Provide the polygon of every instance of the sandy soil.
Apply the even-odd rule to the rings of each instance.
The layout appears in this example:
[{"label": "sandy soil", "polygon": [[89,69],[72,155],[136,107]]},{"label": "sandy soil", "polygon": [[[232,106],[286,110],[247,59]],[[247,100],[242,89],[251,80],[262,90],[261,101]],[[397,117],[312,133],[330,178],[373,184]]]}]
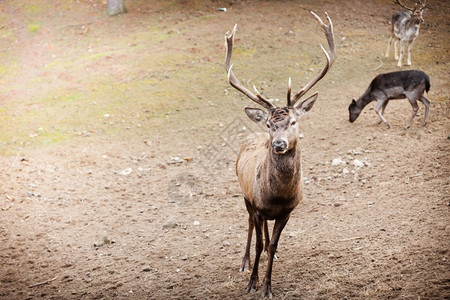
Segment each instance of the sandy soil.
[{"label": "sandy soil", "polygon": [[[300,89],[325,64],[318,43],[326,44],[322,31],[307,11],[312,9],[322,16],[326,10],[334,22],[338,57],[329,74],[313,89],[320,94],[314,109],[301,119],[304,180],[304,200],[296,209],[282,234],[272,277],[274,299],[450,299],[449,243],[450,113],[448,74],[450,5],[444,1],[431,1],[412,54],[413,67],[424,71],[431,76],[431,89],[427,97],[432,102],[429,125],[422,127],[423,105],[409,130],[403,130],[412,111],[406,100],[392,101],[385,112],[392,128],[378,125],[373,105],[369,105],[354,124],[349,124],[347,108],[352,98],[360,97],[375,74],[397,70],[395,59],[383,58],[389,35],[389,18],[398,8],[390,1],[126,1],[128,14],[110,19],[104,15],[106,1],[39,1],[32,7],[25,1],[0,1],[3,27],[0,104],[2,146],[0,185],[0,299],[258,299],[261,295],[245,293],[250,274],[238,271],[246,242],[247,214],[234,170],[237,148],[248,133],[262,129],[250,123],[242,109],[251,103],[227,85],[224,67],[223,35],[238,22],[234,72],[249,87],[255,83],[263,93],[282,105],[290,75],[295,89]],[[264,253],[260,267],[261,278],[268,258]],[[340,159],[341,164],[332,165],[333,159]]]}]

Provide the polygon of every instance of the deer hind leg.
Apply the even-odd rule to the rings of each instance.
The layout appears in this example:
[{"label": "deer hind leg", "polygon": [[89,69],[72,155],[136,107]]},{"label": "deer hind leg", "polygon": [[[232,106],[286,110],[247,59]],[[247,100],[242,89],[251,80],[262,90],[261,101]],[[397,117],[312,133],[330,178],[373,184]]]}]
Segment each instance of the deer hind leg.
[{"label": "deer hind leg", "polygon": [[264,223],[264,240],[265,238],[264,249],[267,253],[268,251],[269,244],[270,242],[270,238],[269,233],[267,220],[265,220]]},{"label": "deer hind leg", "polygon": [[[390,128],[390,126],[386,119],[384,117],[382,113],[383,111],[384,113],[384,109],[386,107],[388,100],[384,99],[379,99],[381,100],[377,100],[377,104],[375,110],[375,111],[379,117],[382,122],[389,128]],[[381,108],[381,112],[380,110]],[[384,108],[383,107],[384,105]]]},{"label": "deer hind leg", "polygon": [[411,117],[408,123],[404,128],[405,130],[409,128],[411,124],[413,119],[416,115],[418,110],[419,110],[419,107],[417,103],[416,99],[408,99],[412,107],[412,112]]},{"label": "deer hind leg", "polygon": [[425,126],[427,123],[428,122],[429,108],[430,103],[428,99],[423,96],[420,96],[418,100],[424,104],[426,109],[425,114],[424,121],[422,125],[423,126]]},{"label": "deer hind leg", "polygon": [[249,270],[250,264],[250,251],[252,236],[253,231],[254,227],[254,220],[253,222],[254,216],[254,211],[250,203],[246,200],[245,201],[249,215],[249,217],[248,224],[249,222],[247,241],[245,253],[242,262],[242,264],[239,270],[240,272]]},{"label": "deer hind leg", "polygon": [[[390,100],[385,100],[387,101],[384,101],[381,107],[381,115],[385,116],[384,115],[385,109],[389,101]],[[377,125],[381,124],[382,120],[380,119],[377,123]]]},{"label": "deer hind leg", "polygon": [[247,292],[255,292],[257,287],[258,279],[258,274],[259,262],[261,254],[263,250],[263,242],[262,235],[264,220],[262,216],[256,212],[255,212],[254,216],[254,220],[256,235],[256,239],[255,252],[256,252],[254,265],[253,268],[249,283],[246,289]]},{"label": "deer hind leg", "polygon": [[277,248],[280,236],[286,224],[289,219],[289,215],[284,219],[276,220],[274,225],[272,239],[269,246],[269,259],[267,268],[263,284],[262,298],[268,296],[272,300],[271,283],[271,278],[273,262]]},{"label": "deer hind leg", "polygon": [[[270,237],[269,232],[267,220],[265,220],[264,225],[264,236],[265,240],[264,247],[264,251],[269,252]],[[278,258],[275,253],[274,259],[277,260]]]}]

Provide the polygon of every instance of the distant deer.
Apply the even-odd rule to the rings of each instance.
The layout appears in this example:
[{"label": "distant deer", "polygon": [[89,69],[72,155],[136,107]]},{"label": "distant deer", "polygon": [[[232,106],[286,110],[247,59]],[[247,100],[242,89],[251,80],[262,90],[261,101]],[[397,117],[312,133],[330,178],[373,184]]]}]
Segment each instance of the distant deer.
[{"label": "distant deer", "polygon": [[[419,35],[420,24],[424,22],[423,17],[424,10],[426,6],[426,3],[419,0],[419,4],[416,4],[414,8],[410,8],[406,6],[398,0],[395,3],[408,10],[408,12],[398,12],[392,16],[392,23],[391,36],[388,43],[387,51],[385,56],[389,57],[390,46],[394,38],[395,40],[394,45],[395,59],[398,60],[398,67],[402,67],[402,62],[404,50],[405,43],[408,42],[408,51],[407,66],[411,65],[411,51],[412,45],[415,39]],[[400,40],[400,56],[398,56],[397,49],[397,44]]]},{"label": "distant deer", "polygon": [[[314,94],[305,100],[296,103],[302,97],[319,81],[326,75],[335,58],[334,35],[331,20],[327,15],[329,25],[325,24],[315,13],[311,12],[325,32],[329,46],[331,50],[331,55],[322,47],[326,57],[326,64],[322,71],[316,76],[302,89],[291,98],[291,81],[289,77],[287,97],[287,105],[283,107],[276,107],[259,93],[255,87],[256,95],[244,87],[235,76],[230,63],[236,29],[236,25],[231,32],[226,34],[226,67],[229,84],[265,109],[245,107],[245,112],[252,121],[266,125],[269,133],[252,134],[242,146],[236,162],[236,171],[249,215],[249,222],[247,242],[245,253],[240,271],[247,270],[250,266],[250,251],[253,229],[256,231],[255,260],[249,283],[246,289],[247,293],[256,291],[258,279],[258,269],[260,257],[263,247],[263,229],[265,236],[265,245],[264,249],[268,251],[268,264],[263,283],[262,296],[272,298],[271,285],[271,278],[273,261],[281,233],[294,209],[302,199],[301,151],[300,147],[298,119],[312,108],[319,93]],[[275,220],[272,237],[270,241],[267,225],[267,220]]]},{"label": "distant deer", "polygon": [[366,105],[373,101],[377,101],[375,111],[381,120],[378,123],[384,122],[390,128],[389,124],[383,115],[389,100],[394,99],[402,99],[407,98],[413,108],[411,117],[408,123],[404,129],[408,129],[419,108],[417,103],[417,99],[424,104],[426,109],[424,120],[422,126],[426,125],[428,121],[429,107],[430,101],[422,94],[429,91],[430,87],[430,80],[428,75],[422,71],[414,70],[407,70],[381,74],[375,77],[364,94],[356,101],[353,99],[349,107],[349,120],[352,124],[356,120]]}]

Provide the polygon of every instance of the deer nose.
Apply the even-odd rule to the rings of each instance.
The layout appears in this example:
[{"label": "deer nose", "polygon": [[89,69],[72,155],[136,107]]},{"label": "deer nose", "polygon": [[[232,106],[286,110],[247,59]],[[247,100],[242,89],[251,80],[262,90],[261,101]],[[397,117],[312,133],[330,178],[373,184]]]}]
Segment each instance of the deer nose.
[{"label": "deer nose", "polygon": [[276,140],[272,143],[272,147],[275,152],[279,153],[285,151],[287,147],[287,143],[285,141],[281,140]]}]

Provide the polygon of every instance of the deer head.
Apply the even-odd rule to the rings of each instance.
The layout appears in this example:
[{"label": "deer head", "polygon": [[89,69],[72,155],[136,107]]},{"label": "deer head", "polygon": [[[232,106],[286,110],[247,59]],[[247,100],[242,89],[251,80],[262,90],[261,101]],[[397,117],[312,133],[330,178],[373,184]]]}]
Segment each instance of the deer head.
[{"label": "deer head", "polygon": [[318,74],[295,95],[291,95],[291,80],[289,77],[287,97],[287,105],[283,107],[277,107],[267,99],[262,96],[254,85],[255,94],[250,91],[241,84],[232,71],[231,58],[235,34],[238,26],[236,24],[230,34],[229,32],[225,35],[226,44],[226,67],[229,84],[265,109],[245,107],[245,111],[248,117],[254,122],[265,124],[269,130],[271,146],[274,153],[279,154],[283,154],[294,148],[298,139],[299,129],[297,122],[299,118],[312,108],[318,96],[317,92],[305,100],[298,102],[313,86],[323,78],[330,68],[336,57],[334,42],[333,26],[328,14],[326,14],[329,25],[324,24],[320,17],[313,12],[311,12],[324,31],[331,51],[331,55],[321,46],[326,58],[326,64],[322,71]]},{"label": "deer head", "polygon": [[426,0],[423,2],[420,0],[419,1],[419,3],[416,3],[414,8],[411,8],[404,5],[400,0],[396,0],[394,3],[406,9],[411,12],[411,17],[412,17],[418,20],[422,23],[424,22],[423,18],[423,14],[426,10]]},{"label": "deer head", "polygon": [[352,99],[351,105],[350,103],[348,110],[349,108],[349,122],[352,123],[358,118],[362,110],[362,109],[358,107],[356,102],[355,99]]}]

